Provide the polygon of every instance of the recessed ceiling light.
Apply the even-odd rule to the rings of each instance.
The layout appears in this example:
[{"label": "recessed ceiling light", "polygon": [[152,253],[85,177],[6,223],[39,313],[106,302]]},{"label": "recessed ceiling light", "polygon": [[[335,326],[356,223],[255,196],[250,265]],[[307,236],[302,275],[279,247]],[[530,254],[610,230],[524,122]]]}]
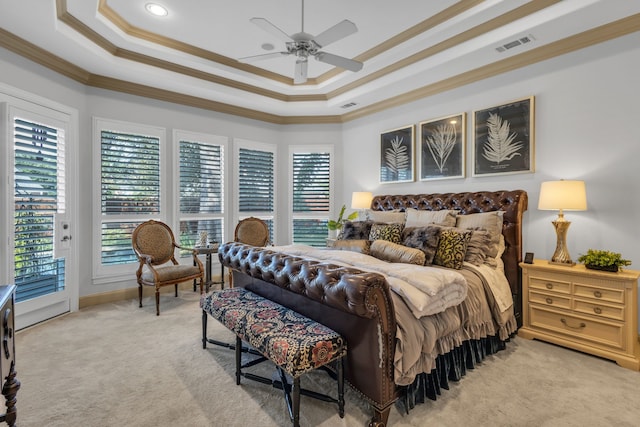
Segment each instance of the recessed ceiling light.
[{"label": "recessed ceiling light", "polygon": [[164,7],[158,4],[154,3],[147,3],[145,6],[146,10],[151,14],[155,16],[167,16],[168,14],[168,10]]},{"label": "recessed ceiling light", "polygon": [[260,46],[265,50],[269,51],[274,49],[274,45],[270,43],[265,43]]}]

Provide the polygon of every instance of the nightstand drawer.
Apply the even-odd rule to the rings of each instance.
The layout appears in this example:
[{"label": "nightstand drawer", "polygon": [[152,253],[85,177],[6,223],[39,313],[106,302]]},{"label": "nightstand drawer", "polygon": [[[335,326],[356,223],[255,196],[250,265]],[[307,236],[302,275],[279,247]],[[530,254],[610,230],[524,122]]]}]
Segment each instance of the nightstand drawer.
[{"label": "nightstand drawer", "polygon": [[582,297],[600,300],[610,302],[622,304],[624,303],[624,290],[620,289],[614,289],[605,287],[588,285],[579,283],[575,283],[574,288],[574,295],[578,297]]},{"label": "nightstand drawer", "polygon": [[538,292],[531,290],[529,294],[529,301],[532,303],[536,303],[544,305],[562,308],[571,309],[571,302],[570,298],[547,293]]},{"label": "nightstand drawer", "polygon": [[574,301],[574,311],[587,314],[594,315],[620,321],[624,321],[624,307],[619,305],[611,304],[604,304],[575,298]]},{"label": "nightstand drawer", "polygon": [[618,349],[625,350],[624,335],[624,324],[613,322],[603,321],[588,319],[571,315],[558,311],[547,310],[545,307],[529,306],[530,322],[531,326],[535,328],[565,335],[570,339],[587,341],[599,346],[605,346]]},{"label": "nightstand drawer", "polygon": [[550,278],[543,277],[537,276],[531,276],[529,280],[529,289],[537,289],[556,292],[566,294],[570,294],[571,290],[571,283],[567,281],[563,281]]}]

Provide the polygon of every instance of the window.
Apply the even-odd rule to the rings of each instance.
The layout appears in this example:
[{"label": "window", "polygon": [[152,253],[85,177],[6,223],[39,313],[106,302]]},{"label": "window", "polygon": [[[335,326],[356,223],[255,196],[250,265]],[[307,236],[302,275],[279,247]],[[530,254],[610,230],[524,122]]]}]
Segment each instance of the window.
[{"label": "window", "polygon": [[307,244],[313,246],[326,246],[327,224],[330,215],[332,186],[331,180],[332,170],[332,147],[291,147],[290,152],[291,176],[292,236],[293,243]]},{"label": "window", "polygon": [[241,140],[236,140],[237,160],[238,164],[237,171],[237,198],[238,220],[253,216],[260,218],[267,223],[272,241],[274,236],[275,200],[275,181],[276,159],[275,146],[268,144],[263,144]]},{"label": "window", "polygon": [[14,264],[15,268],[14,281],[17,286],[16,301],[18,302],[63,290],[65,282],[65,258],[56,258],[54,251],[55,219],[57,213],[63,213],[65,209],[65,137],[64,129],[16,116],[12,118],[13,122],[14,160]]},{"label": "window", "polygon": [[95,120],[95,131],[99,134],[100,151],[100,237],[100,256],[101,266],[111,266],[136,262],[137,259],[131,245],[131,235],[138,224],[152,218],[166,221],[166,215],[162,208],[163,183],[161,177],[161,160],[163,156],[163,148],[164,130],[145,126],[100,120]]},{"label": "window", "polygon": [[200,232],[206,232],[209,241],[222,242],[224,238],[223,234],[224,220],[224,153],[226,142],[226,138],[175,131],[174,140],[178,141],[179,195],[180,244],[186,247],[194,247],[199,240]]}]

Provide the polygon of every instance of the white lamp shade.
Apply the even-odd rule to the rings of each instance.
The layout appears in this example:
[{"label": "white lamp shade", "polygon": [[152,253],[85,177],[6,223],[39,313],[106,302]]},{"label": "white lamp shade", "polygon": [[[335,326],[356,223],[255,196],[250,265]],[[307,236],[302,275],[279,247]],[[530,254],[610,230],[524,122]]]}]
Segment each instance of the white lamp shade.
[{"label": "white lamp shade", "polygon": [[353,192],[352,194],[351,209],[366,209],[370,208],[373,197],[372,192]]},{"label": "white lamp shade", "polygon": [[586,190],[584,181],[569,181],[561,180],[559,181],[548,181],[541,184],[538,209],[543,210],[587,210]]}]

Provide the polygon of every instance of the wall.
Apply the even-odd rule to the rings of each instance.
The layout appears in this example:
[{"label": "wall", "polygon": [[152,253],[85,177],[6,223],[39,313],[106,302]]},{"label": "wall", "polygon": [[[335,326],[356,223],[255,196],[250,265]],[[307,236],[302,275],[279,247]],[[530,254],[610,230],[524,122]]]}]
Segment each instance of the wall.
[{"label": "wall", "polygon": [[[637,243],[640,239],[640,200],[640,172],[637,165],[640,157],[639,104],[640,90],[637,71],[640,67],[640,33],[631,35],[524,68],[345,124],[343,134],[345,164],[349,158],[350,167],[344,170],[343,192],[345,204],[352,191],[371,191],[375,194],[408,194],[510,189],[525,189],[529,196],[529,209],[524,218],[524,251],[535,253],[536,258],[549,259],[555,250],[556,237],[552,222],[557,216],[555,212],[537,210],[540,183],[548,180],[577,179],[586,181],[588,210],[583,212],[565,212],[565,218],[572,222],[568,234],[568,249],[574,261],[589,248],[613,250],[632,260],[634,269],[640,269],[640,251]],[[391,184],[379,184],[379,134],[384,131],[461,112],[467,112],[467,178],[447,180]],[[536,110],[535,173],[471,178],[472,111],[535,95]]]}]

